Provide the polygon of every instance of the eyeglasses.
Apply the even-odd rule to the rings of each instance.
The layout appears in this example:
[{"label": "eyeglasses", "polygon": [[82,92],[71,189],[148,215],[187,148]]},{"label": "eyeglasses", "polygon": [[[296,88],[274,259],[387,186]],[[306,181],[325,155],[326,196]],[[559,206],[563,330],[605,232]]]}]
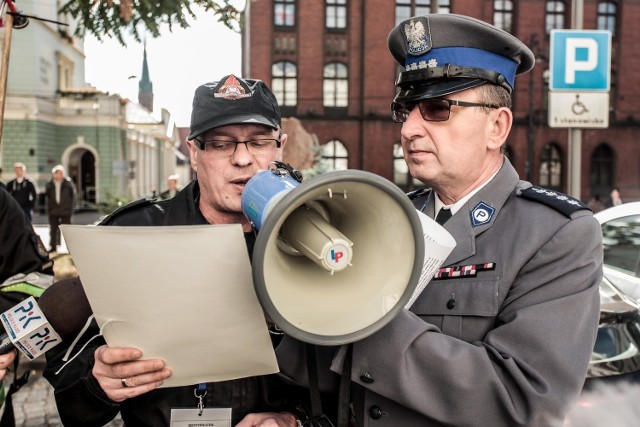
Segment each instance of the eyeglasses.
[{"label": "eyeglasses", "polygon": [[404,123],[407,119],[410,113],[417,104],[422,117],[426,121],[447,121],[450,116],[450,110],[452,105],[463,107],[480,107],[496,109],[501,107],[497,105],[471,102],[467,102],[441,98],[427,99],[416,102],[410,102],[406,103],[398,102],[393,102],[391,106],[393,121],[397,123]]},{"label": "eyeglasses", "polygon": [[212,140],[206,140],[196,137],[195,142],[196,146],[201,150],[204,150],[206,154],[218,157],[228,157],[234,154],[237,148],[238,144],[244,144],[249,153],[255,156],[260,156],[270,154],[272,154],[274,148],[280,148],[281,140],[276,138],[261,138],[244,141],[233,141],[210,139]]}]

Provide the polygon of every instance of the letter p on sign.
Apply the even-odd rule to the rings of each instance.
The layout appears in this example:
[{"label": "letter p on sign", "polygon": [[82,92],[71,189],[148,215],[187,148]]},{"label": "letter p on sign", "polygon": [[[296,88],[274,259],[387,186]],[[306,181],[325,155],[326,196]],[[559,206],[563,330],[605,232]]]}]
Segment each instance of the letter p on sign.
[{"label": "letter p on sign", "polygon": [[565,77],[565,82],[569,84],[574,84],[576,81],[576,71],[591,71],[596,69],[598,62],[597,58],[598,52],[598,45],[594,39],[586,38],[570,38],[566,40],[566,54]]},{"label": "letter p on sign", "polygon": [[558,30],[552,30],[550,43],[551,47],[550,58],[551,75],[550,84],[550,90],[583,91],[608,91],[610,87],[611,35],[610,31]]}]

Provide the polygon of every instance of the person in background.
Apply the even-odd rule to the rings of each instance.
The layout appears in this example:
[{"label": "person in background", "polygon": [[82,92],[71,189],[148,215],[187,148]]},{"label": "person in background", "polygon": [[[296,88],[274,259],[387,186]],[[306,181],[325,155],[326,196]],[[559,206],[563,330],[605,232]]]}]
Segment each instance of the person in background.
[{"label": "person in background", "polygon": [[604,208],[609,208],[615,206],[621,205],[623,202],[621,198],[620,192],[619,188],[615,187],[611,189],[610,195],[605,204]]},{"label": "person in background", "polygon": [[61,237],[59,225],[64,224],[71,224],[71,220],[75,203],[76,191],[75,186],[71,180],[66,175],[65,168],[61,165],[57,165],[52,170],[52,179],[46,184],[45,193],[50,229],[50,252],[56,252],[57,246],[61,244]]},{"label": "person in background", "polygon": [[[247,248],[251,255],[256,236],[241,209],[241,195],[248,180],[272,162],[280,159],[288,136],[282,133],[280,111],[275,97],[264,82],[228,75],[217,81],[201,85],[195,91],[188,144],[192,167],[198,176],[169,200],[141,199],[117,210],[103,221],[99,226],[163,226],[221,224],[241,224]],[[54,388],[57,407],[63,424],[80,426],[105,425],[119,413],[127,426],[173,426],[172,410],[180,408],[196,409],[201,396],[206,407],[231,408],[231,418],[226,425],[235,425],[250,413],[260,413],[252,415],[251,427],[293,427],[299,425],[293,412],[302,393],[300,389],[283,384],[277,375],[266,375],[183,387],[159,388],[172,373],[162,359],[145,359],[140,349],[111,347],[100,337],[92,341],[73,361],[58,373],[67,349],[64,344],[53,348],[46,354],[47,362],[44,375]],[[84,336],[89,337],[99,332],[96,323]],[[212,420],[198,419],[201,425],[215,425]],[[202,337],[206,340],[207,331],[202,329]]]},{"label": "person in background", "polygon": [[[513,124],[511,101],[516,75],[530,70],[536,62],[530,49],[511,34],[474,18],[451,14],[433,14],[406,19],[393,29],[387,39],[390,51],[403,70],[396,80],[399,91],[392,103],[392,120],[402,124],[400,134],[404,157],[411,175],[424,183],[426,188],[409,194],[416,208],[443,225],[458,243],[433,279],[409,309],[402,311],[376,333],[338,349],[317,347],[320,376],[319,387],[330,393],[332,388],[322,386],[344,375],[350,382],[352,399],[340,407],[352,408],[352,425],[384,427],[481,426],[504,427],[527,426],[559,426],[581,392],[597,333],[599,318],[599,287],[602,276],[602,237],[600,227],[589,209],[579,200],[521,181],[503,151]],[[304,385],[308,369],[301,344],[287,335],[277,349],[280,371]]]},{"label": "person in background", "polygon": [[160,193],[160,198],[164,200],[170,199],[175,196],[175,194],[179,191],[178,184],[179,174],[173,174],[168,177],[167,180],[168,189]]},{"label": "person in background", "polygon": [[33,181],[26,176],[27,169],[25,164],[21,162],[17,162],[14,164],[15,178],[7,183],[6,187],[9,192],[16,200],[31,223],[32,219],[32,214],[37,198],[37,188]]}]

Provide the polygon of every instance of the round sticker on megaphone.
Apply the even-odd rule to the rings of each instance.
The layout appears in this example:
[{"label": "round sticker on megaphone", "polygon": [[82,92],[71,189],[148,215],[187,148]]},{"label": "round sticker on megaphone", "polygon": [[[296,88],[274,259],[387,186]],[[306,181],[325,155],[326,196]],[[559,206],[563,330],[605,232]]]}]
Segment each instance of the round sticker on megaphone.
[{"label": "round sticker on megaphone", "polygon": [[324,261],[325,268],[334,271],[340,271],[346,268],[350,264],[352,253],[350,246],[345,242],[343,243],[334,241],[328,245],[325,252]]}]

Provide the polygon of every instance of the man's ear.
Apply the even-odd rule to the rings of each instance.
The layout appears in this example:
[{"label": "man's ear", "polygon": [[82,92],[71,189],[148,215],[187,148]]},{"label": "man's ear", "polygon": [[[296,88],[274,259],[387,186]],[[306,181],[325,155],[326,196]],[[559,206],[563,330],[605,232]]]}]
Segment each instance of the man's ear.
[{"label": "man's ear", "polygon": [[280,149],[278,151],[278,161],[283,161],[284,149],[285,146],[288,138],[288,135],[286,134],[282,134],[281,137]]},{"label": "man's ear", "polygon": [[506,141],[512,127],[513,117],[511,110],[505,107],[501,107],[490,112],[490,119],[491,119],[489,131],[489,149],[499,149]]},{"label": "man's ear", "polygon": [[188,147],[190,155],[190,163],[193,170],[197,172],[197,155],[199,150],[195,145],[193,141],[188,139],[184,139]]}]

